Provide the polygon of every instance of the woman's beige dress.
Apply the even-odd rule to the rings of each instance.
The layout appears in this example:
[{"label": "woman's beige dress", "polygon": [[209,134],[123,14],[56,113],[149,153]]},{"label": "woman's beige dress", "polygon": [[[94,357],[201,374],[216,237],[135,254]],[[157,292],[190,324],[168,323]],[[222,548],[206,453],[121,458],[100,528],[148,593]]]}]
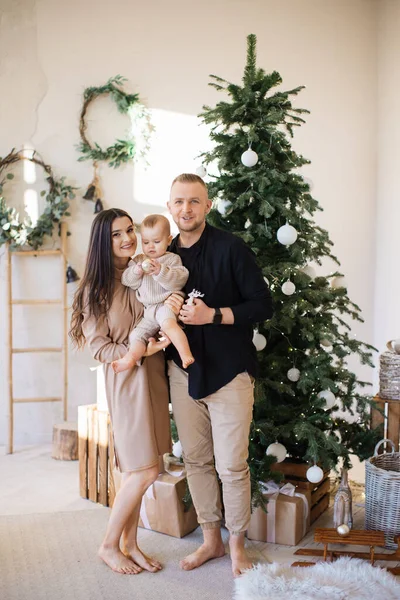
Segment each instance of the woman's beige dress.
[{"label": "woman's beige dress", "polygon": [[116,465],[122,472],[136,471],[158,464],[158,456],[170,451],[170,432],[168,402],[168,388],[165,372],[164,354],[162,351],[150,357],[145,358],[142,365],[115,375],[110,363],[124,356],[128,348],[128,336],[143,314],[143,307],[136,298],[135,292],[121,283],[122,270],[115,269],[115,290],[112,304],[107,314],[98,318],[85,316],[82,328],[89,348],[94,358],[104,364],[107,401],[113,428]]}]

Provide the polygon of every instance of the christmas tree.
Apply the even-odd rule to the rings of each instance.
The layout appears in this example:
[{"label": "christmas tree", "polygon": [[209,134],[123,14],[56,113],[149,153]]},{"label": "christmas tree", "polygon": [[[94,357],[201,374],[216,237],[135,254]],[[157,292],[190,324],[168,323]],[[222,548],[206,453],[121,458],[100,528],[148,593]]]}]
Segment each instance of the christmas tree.
[{"label": "christmas tree", "polygon": [[[212,151],[202,154],[203,163],[217,173],[208,184],[209,194],[215,205],[209,216],[209,223],[240,236],[253,250],[272,292],[275,312],[272,320],[258,325],[254,341],[259,350],[259,376],[256,382],[254,416],[250,437],[249,461],[253,486],[253,499],[261,498],[257,483],[277,477],[270,469],[280,451],[312,465],[319,463],[323,469],[335,468],[342,457],[345,468],[350,466],[350,454],[355,454],[362,460],[370,456],[380,434],[369,429],[370,398],[361,392],[367,384],[347,369],[347,356],[356,353],[363,364],[372,366],[372,346],[353,338],[349,321],[362,321],[359,307],[348,298],[343,276],[338,270],[326,276],[319,274],[309,263],[320,264],[327,256],[338,265],[328,233],[314,222],[313,215],[321,208],[312,196],[309,183],[298,170],[311,162],[291,149],[291,139],[295,127],[306,123],[301,116],[309,111],[293,107],[291,98],[298,95],[304,86],[287,91],[274,90],[283,82],[278,72],[268,74],[256,65],[256,35],[248,35],[247,60],[241,87],[214,75],[210,85],[229,96],[229,100],[218,102],[214,108],[205,106],[200,117],[211,127]],[[274,446],[266,453],[268,447],[277,442],[285,448]]]}]

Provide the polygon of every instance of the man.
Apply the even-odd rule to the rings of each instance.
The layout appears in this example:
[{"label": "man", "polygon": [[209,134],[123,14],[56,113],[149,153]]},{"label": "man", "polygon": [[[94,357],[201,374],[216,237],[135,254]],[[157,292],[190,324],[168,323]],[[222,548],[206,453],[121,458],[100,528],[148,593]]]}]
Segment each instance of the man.
[{"label": "man", "polygon": [[201,178],[192,174],[182,174],[173,181],[168,208],[180,232],[168,249],[179,254],[190,275],[184,290],[187,294],[195,290],[203,295],[194,299],[192,306],[185,302],[180,314],[195,362],[184,371],[178,354],[172,346],[168,349],[168,370],[173,411],[183,451],[189,486],[200,525],[203,531],[204,541],[200,548],[181,562],[183,570],[190,570],[213,558],[221,557],[225,553],[220,531],[222,515],[217,471],[222,482],[226,526],[230,533],[229,543],[233,574],[237,577],[244,570],[252,566],[244,549],[245,532],[249,524],[251,511],[250,478],[248,464],[248,441],[254,398],[254,380],[257,364],[256,351],[252,341],[254,324],[270,318],[273,314],[271,295],[251,250],[238,237],[210,226],[205,219],[211,208],[206,186]]}]

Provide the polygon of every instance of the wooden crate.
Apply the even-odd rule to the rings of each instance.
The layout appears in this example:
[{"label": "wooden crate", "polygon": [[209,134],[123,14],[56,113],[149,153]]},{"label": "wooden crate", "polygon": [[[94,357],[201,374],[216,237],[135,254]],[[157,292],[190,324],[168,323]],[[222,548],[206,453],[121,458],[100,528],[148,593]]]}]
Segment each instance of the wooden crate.
[{"label": "wooden crate", "polygon": [[113,448],[112,433],[109,412],[98,410],[97,404],[78,406],[78,437],[79,474],[80,496],[105,506],[112,506],[115,494],[112,471],[113,467]]},{"label": "wooden crate", "polygon": [[[375,428],[383,424],[383,438],[389,439],[394,442],[396,452],[399,452],[400,422],[400,400],[393,400],[382,398],[378,395],[373,398],[377,405],[378,409],[372,408],[371,413],[371,428]],[[382,444],[380,452],[385,451]]]},{"label": "wooden crate", "polygon": [[306,473],[310,465],[302,462],[294,462],[286,459],[282,462],[273,464],[272,470],[278,471],[284,475],[284,480],[294,485],[299,488],[299,492],[306,493],[310,504],[310,525],[329,507],[330,491],[329,471],[324,472],[322,481],[317,484],[312,483],[307,480]]}]

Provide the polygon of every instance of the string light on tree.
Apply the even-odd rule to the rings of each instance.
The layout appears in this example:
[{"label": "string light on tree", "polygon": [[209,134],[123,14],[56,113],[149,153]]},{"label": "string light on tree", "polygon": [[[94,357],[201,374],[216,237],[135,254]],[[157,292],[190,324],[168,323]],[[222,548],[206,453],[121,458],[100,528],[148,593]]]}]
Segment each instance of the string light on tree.
[{"label": "string light on tree", "polygon": [[277,442],[271,444],[267,447],[266,454],[267,455],[272,455],[276,457],[278,463],[282,462],[286,457],[287,451],[286,447],[282,444]]},{"label": "string light on tree", "polygon": [[249,168],[250,168],[256,165],[258,161],[258,156],[256,152],[251,149],[250,145],[248,149],[241,155],[241,161],[243,165]]},{"label": "string light on tree", "polygon": [[323,399],[325,400],[326,408],[330,409],[334,406],[336,402],[336,398],[334,394],[329,390],[324,390],[318,393],[318,398]]},{"label": "string light on tree", "polygon": [[307,470],[306,475],[307,479],[312,483],[319,483],[323,478],[323,473],[322,469],[318,466],[314,465]]},{"label": "string light on tree", "polygon": [[277,238],[280,244],[288,246],[291,245],[297,240],[298,235],[296,229],[292,226],[287,223],[280,227],[277,232]]},{"label": "string light on tree", "polygon": [[261,351],[266,347],[267,343],[267,341],[264,335],[260,334],[257,329],[254,332],[252,341],[255,346],[257,351]]},{"label": "string light on tree", "polygon": [[297,382],[299,380],[300,376],[300,370],[294,367],[290,369],[289,369],[287,373],[287,376],[289,380],[293,382]]},{"label": "string light on tree", "polygon": [[294,294],[296,290],[294,283],[289,280],[282,285],[282,291],[285,295],[290,296]]}]

